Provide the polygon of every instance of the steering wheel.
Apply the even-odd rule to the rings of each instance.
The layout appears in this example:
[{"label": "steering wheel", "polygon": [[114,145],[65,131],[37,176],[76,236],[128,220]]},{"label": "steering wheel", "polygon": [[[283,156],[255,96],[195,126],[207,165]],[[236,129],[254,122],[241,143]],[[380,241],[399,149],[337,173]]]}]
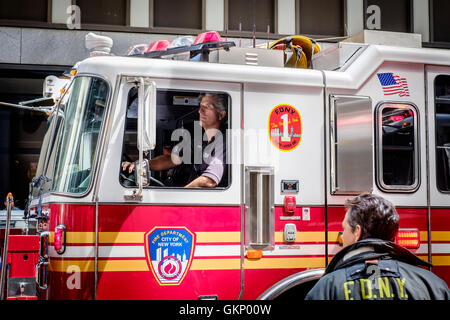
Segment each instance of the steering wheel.
[{"label": "steering wheel", "polygon": [[[122,171],[121,174],[120,174],[124,181],[124,185],[127,186],[137,186],[135,174],[135,169],[132,169],[134,170],[130,173],[129,174],[128,170]],[[157,179],[150,176],[148,176],[148,178],[150,181],[150,185],[153,183],[162,187],[166,187],[165,186],[162,182]]]}]

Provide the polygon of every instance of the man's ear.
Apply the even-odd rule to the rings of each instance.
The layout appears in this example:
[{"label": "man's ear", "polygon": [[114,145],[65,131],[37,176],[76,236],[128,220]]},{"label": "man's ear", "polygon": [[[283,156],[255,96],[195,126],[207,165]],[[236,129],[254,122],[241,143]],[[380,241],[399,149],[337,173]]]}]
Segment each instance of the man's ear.
[{"label": "man's ear", "polygon": [[222,110],[224,111],[219,112],[218,114],[218,118],[219,120],[223,120],[226,115],[226,111]]},{"label": "man's ear", "polygon": [[361,238],[362,230],[360,225],[356,225],[354,234],[356,239],[355,238],[355,242],[361,240]]}]

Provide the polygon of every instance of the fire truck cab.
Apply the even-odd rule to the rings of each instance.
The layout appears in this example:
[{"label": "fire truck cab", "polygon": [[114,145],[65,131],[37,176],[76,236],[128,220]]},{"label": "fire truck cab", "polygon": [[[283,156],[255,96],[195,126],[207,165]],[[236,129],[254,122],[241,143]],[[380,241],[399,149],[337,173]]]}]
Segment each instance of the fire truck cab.
[{"label": "fire truck cab", "polygon": [[[400,215],[399,241],[422,258],[434,264],[432,271],[450,283],[450,51],[443,50],[341,42],[313,55],[309,68],[286,68],[283,51],[233,47],[215,52],[215,58],[199,62],[132,56],[102,56],[88,58],[77,65],[75,76],[51,117],[32,193],[29,215],[37,217],[41,248],[38,270],[39,296],[44,299],[272,299],[288,294],[300,297],[319,279],[328,262],[340,248],[338,239],[347,199],[364,192],[376,193],[393,202]],[[192,166],[206,160],[204,151],[194,152],[205,139],[198,121],[201,97],[206,94],[221,96],[227,115],[223,122],[223,147],[226,152],[226,169],[220,183],[214,188],[186,188]],[[148,160],[173,153],[176,148],[183,150],[186,161],[170,170],[150,171]],[[124,161],[137,162],[134,174],[121,170]]]}]

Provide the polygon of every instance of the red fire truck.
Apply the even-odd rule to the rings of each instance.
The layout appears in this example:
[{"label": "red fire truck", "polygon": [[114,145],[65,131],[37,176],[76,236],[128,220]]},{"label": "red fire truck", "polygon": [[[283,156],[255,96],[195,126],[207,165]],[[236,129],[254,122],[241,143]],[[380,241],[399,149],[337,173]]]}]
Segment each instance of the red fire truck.
[{"label": "red fire truck", "polygon": [[[37,275],[24,278],[37,282],[36,296],[40,299],[272,299],[288,295],[303,296],[320,277],[329,260],[340,250],[339,237],[347,199],[364,192],[379,194],[394,203],[400,216],[400,230],[396,241],[435,266],[431,270],[450,284],[450,52],[445,50],[345,42],[330,45],[321,52],[311,40],[306,46],[304,37],[290,37],[269,45],[280,51],[257,48],[239,48],[218,39],[155,51],[141,51],[129,56],[93,56],[77,64],[70,83],[50,116],[36,177],[31,186],[28,216],[38,219],[35,247],[16,246],[18,254],[37,252]],[[210,93],[222,96],[226,110],[226,172],[221,185],[214,188],[184,188],[192,165],[184,163],[172,169],[158,172],[149,170],[148,160],[203,138],[198,123],[199,96]],[[136,161],[136,172],[133,176],[121,170],[123,161]],[[17,270],[14,264],[30,262],[10,259],[9,270]],[[9,290],[9,297],[16,298],[21,290]],[[11,281],[11,274],[8,281],[20,289],[20,281]]]}]

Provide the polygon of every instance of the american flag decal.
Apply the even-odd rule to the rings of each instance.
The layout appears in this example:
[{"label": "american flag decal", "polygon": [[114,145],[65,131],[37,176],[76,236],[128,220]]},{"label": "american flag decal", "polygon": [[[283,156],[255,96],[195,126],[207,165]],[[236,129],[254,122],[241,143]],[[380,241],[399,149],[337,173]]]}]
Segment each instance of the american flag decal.
[{"label": "american flag decal", "polygon": [[383,90],[384,95],[397,95],[397,94],[401,97],[410,96],[407,82],[406,78],[402,78],[392,73],[378,73],[377,75]]}]

